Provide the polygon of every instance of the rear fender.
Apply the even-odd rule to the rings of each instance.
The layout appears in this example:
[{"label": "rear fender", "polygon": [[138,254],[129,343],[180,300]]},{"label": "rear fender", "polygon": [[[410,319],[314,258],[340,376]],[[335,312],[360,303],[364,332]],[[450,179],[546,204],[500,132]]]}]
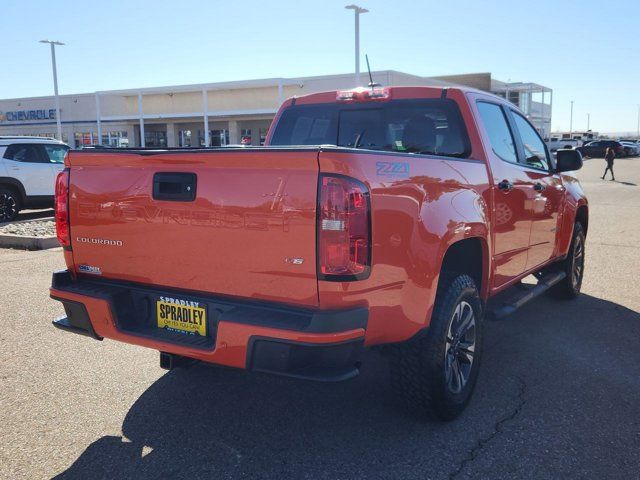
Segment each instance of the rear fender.
[{"label": "rear fender", "polygon": [[372,224],[372,266],[369,278],[353,282],[318,282],[320,309],[363,306],[369,309],[369,319],[365,341],[367,345],[401,342],[414,336],[429,325],[443,258],[449,246],[464,238],[479,237],[489,244],[488,228],[489,220],[488,209],[490,193],[486,164],[482,160],[468,159],[454,159],[434,156],[347,151],[322,148],[319,158],[320,172],[327,174],[334,173],[353,177],[365,183],[371,192]]},{"label": "rear fender", "polygon": [[[481,298],[487,299],[489,290],[490,254],[489,216],[487,205],[483,198],[475,190],[465,189],[455,193],[449,206],[441,205],[438,210],[449,213],[449,218],[439,226],[443,231],[437,257],[437,283],[439,283],[445,257],[450,248],[461,241],[469,239],[479,239],[482,253],[481,266],[480,283],[479,287]],[[431,306],[435,301],[435,289],[432,293]],[[433,222],[433,218],[427,216],[423,221]]]}]

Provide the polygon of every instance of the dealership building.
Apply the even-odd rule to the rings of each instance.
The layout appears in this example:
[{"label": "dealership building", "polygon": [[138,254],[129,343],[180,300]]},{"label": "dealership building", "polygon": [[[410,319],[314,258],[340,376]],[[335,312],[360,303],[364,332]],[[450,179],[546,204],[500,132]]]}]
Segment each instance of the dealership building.
[{"label": "dealership building", "polygon": [[[78,94],[60,95],[60,119],[62,127],[62,140],[75,148],[98,144],[116,147],[178,147],[221,146],[240,143],[258,145],[264,142],[270,124],[279,106],[287,98],[316,92],[354,88],[354,74],[343,74],[297,78],[279,78],[106,91]],[[492,78],[490,73],[467,74],[436,77],[423,77],[396,71],[387,70],[372,72],[374,81],[384,86],[468,86],[507,98],[522,110],[545,138],[549,136],[551,122],[552,90],[536,83],[504,82]],[[0,100],[0,135],[19,135],[56,136],[56,113],[53,96]]]}]

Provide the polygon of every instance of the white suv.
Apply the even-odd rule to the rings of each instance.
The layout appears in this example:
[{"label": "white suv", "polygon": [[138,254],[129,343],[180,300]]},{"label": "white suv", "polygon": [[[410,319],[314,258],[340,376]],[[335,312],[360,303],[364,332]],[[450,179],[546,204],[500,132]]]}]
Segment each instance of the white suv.
[{"label": "white suv", "polygon": [[64,156],[69,149],[67,145],[54,139],[39,137],[6,137],[0,136],[0,222],[13,220],[22,208],[47,208],[53,206],[55,177],[63,169]]}]

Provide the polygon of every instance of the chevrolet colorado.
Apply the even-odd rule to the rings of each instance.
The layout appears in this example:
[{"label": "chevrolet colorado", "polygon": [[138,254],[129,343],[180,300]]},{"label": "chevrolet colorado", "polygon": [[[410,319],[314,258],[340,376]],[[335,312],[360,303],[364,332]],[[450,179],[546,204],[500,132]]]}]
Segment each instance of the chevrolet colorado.
[{"label": "chevrolet colorado", "polygon": [[[170,368],[197,361],[315,380],[343,380],[357,375],[361,349],[376,346],[389,358],[394,386],[412,409],[446,420],[456,417],[470,401],[481,359],[485,311],[500,318],[546,290],[564,299],[575,297],[581,288],[588,221],[588,201],[572,172],[583,166],[580,152],[560,149],[554,160],[535,128],[511,103],[492,95],[462,88],[375,87],[291,97],[279,109],[263,148],[70,151],[56,183],[56,225],[68,269],[54,273],[50,296],[63,303],[67,315],[53,322],[56,327],[100,340],[106,338],[160,350],[161,367]],[[519,282],[531,273],[539,280],[536,286]]]}]

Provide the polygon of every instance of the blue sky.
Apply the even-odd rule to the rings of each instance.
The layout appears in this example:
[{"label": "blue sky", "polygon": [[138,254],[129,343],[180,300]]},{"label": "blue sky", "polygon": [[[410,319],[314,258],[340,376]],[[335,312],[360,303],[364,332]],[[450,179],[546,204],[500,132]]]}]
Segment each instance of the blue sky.
[{"label": "blue sky", "polygon": [[[118,0],[94,2],[63,0],[50,1],[2,0],[2,46],[0,50],[0,99],[52,94],[49,47],[37,42],[44,37],[66,42],[57,50],[60,93],[80,93],[101,90],[260,78],[302,76],[349,72],[353,70],[353,13],[343,7],[352,0],[301,1],[203,1],[187,0],[122,1]],[[357,1],[371,12],[361,16],[361,53],[368,53],[374,70],[392,69],[425,76],[489,71],[500,80],[539,82],[554,89],[553,128],[569,129],[570,100],[574,100],[574,130],[586,128],[587,113],[591,113],[591,128],[604,132],[636,130],[640,100],[640,0],[611,0],[607,2],[562,0],[539,0],[535,2],[497,0]]]}]

